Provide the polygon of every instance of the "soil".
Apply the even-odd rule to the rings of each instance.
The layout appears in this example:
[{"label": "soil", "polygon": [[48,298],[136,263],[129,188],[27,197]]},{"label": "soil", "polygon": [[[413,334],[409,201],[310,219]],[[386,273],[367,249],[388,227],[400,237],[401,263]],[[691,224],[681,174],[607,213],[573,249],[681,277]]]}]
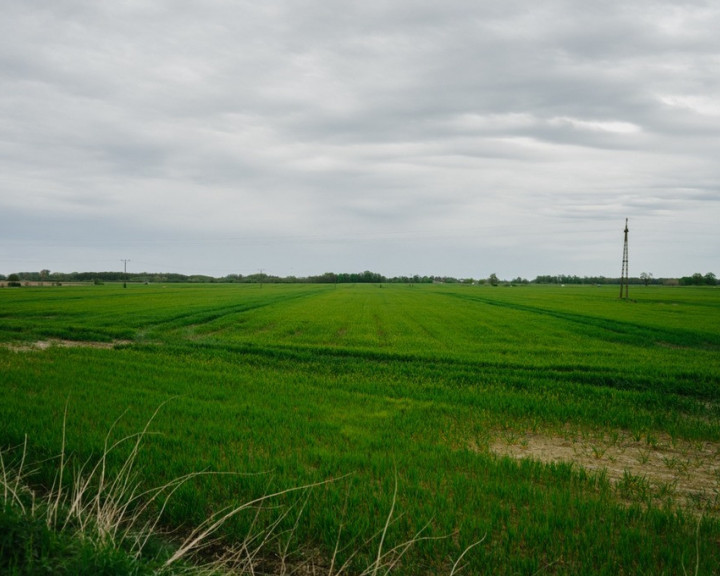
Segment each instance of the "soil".
[{"label": "soil", "polygon": [[494,438],[489,447],[493,453],[519,459],[528,458],[547,463],[563,462],[576,464],[587,470],[606,474],[608,480],[624,494],[622,487],[631,483],[635,479],[647,485],[652,499],[672,503],[683,508],[709,513],[720,514],[720,443],[705,441],[694,442],[674,439],[667,435],[653,435],[642,439],[624,432],[581,437],[569,434],[565,436],[534,433],[519,435],[514,434]]},{"label": "soil", "polygon": [[7,347],[16,352],[41,351],[53,347],[61,347],[65,348],[80,347],[102,349],[112,349],[118,345],[126,345],[131,343],[130,341],[120,340],[109,342],[83,341],[76,341],[60,339],[52,339],[50,340],[43,340],[27,343],[18,343],[6,344]]}]

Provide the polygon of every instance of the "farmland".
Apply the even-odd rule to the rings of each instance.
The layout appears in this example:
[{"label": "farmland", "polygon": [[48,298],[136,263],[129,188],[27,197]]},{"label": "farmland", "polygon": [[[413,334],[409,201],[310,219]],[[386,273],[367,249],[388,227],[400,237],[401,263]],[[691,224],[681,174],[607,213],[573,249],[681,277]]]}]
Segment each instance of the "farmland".
[{"label": "farmland", "polygon": [[[448,573],[465,548],[476,544],[462,559],[467,574],[677,574],[700,565],[700,573],[720,573],[720,290],[713,288],[633,288],[630,301],[618,300],[616,287],[420,285],[155,285],[0,289],[0,448],[19,446],[27,438],[29,452],[38,462],[56,455],[62,446],[83,461],[101,455],[109,430],[119,438],[142,430],[154,415],[136,465],[143,483],[152,487],[193,471],[218,472],[197,477],[176,491],[161,518],[164,527],[187,532],[221,507],[301,485],[322,483],[311,490],[284,495],[262,510],[234,517],[220,529],[225,542],[233,542],[278,520],[289,537],[290,557],[326,567],[337,545],[339,562],[356,552],[352,566],[371,561],[388,514],[394,512],[385,537],[386,550],[421,535],[401,559],[393,574]],[[43,461],[39,481],[53,482],[52,461]]]}]

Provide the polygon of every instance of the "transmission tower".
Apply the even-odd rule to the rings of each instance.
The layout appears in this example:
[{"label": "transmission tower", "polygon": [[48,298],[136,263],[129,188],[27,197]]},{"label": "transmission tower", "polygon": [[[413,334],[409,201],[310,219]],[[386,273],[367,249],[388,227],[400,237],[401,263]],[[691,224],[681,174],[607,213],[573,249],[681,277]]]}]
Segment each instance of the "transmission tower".
[{"label": "transmission tower", "polygon": [[623,255],[622,270],[620,282],[620,298],[628,299],[629,278],[628,263],[628,220],[627,217],[624,232],[624,244]]}]

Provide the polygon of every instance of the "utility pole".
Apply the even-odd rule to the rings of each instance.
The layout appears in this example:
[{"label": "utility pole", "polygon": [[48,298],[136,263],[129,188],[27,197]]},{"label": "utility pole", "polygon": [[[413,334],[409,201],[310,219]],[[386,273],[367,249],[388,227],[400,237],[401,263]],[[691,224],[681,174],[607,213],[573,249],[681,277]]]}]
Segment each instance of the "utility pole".
[{"label": "utility pole", "polygon": [[123,287],[126,288],[127,286],[127,262],[131,261],[129,260],[131,259],[121,259],[121,260],[124,264],[124,280]]},{"label": "utility pole", "polygon": [[[622,299],[628,299],[629,280],[628,263],[628,220],[627,217],[624,232],[624,244],[622,268],[620,283],[620,293],[619,297]],[[624,290],[624,297],[623,294],[623,288]]]}]

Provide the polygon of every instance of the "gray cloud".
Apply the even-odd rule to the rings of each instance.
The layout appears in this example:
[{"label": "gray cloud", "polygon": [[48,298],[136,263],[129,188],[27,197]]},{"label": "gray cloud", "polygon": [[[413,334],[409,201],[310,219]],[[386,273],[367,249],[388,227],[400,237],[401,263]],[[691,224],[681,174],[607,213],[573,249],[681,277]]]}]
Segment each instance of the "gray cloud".
[{"label": "gray cloud", "polygon": [[[317,1],[263,3],[211,1],[93,3],[69,0],[57,2],[29,1],[6,6],[0,28],[0,216],[0,273],[41,266],[59,269],[101,269],[140,250],[151,264],[215,274],[262,268],[283,275],[370,268],[388,274],[412,272],[465,276],[567,273],[615,275],[624,217],[630,217],[640,265],[657,276],[683,274],[712,267],[720,247],[718,236],[720,169],[715,159],[720,137],[719,9],[705,2],[611,2],[596,6],[558,0],[539,4],[523,0],[503,3],[375,1],[343,5]],[[695,234],[699,240],[690,255],[686,249]]]}]

